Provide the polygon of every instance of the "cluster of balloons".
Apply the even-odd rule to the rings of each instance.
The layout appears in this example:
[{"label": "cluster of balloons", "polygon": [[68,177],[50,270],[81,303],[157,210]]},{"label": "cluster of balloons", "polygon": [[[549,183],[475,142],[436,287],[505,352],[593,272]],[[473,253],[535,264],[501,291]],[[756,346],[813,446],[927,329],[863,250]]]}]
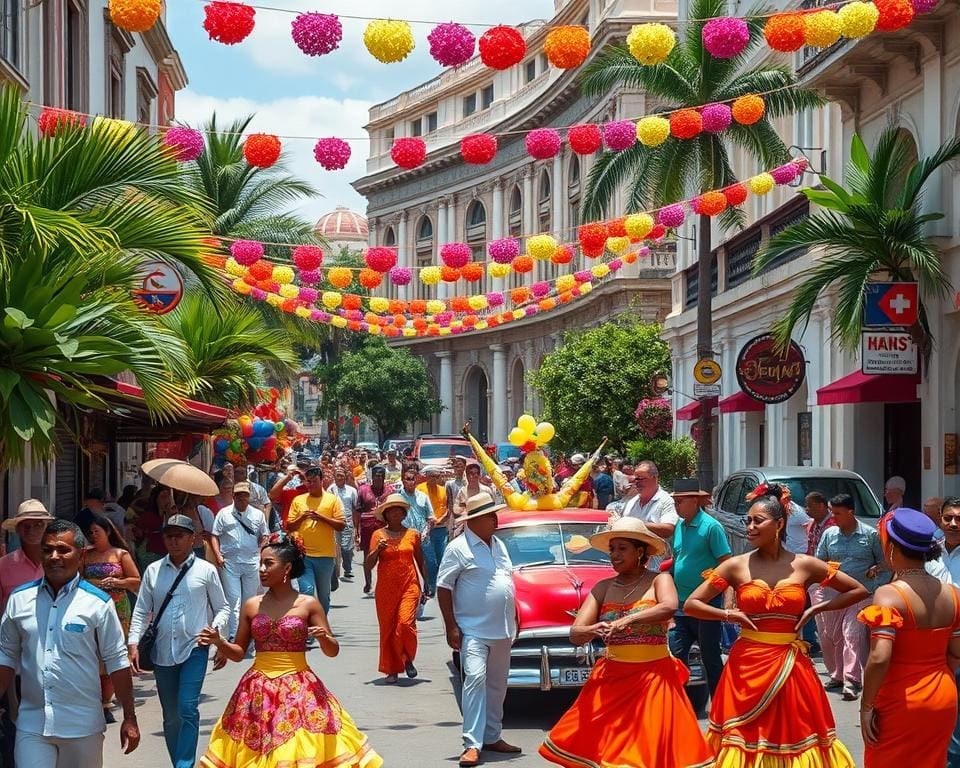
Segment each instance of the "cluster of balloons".
[{"label": "cluster of balloons", "polygon": [[540,448],[550,442],[555,435],[555,428],[550,422],[537,422],[535,418],[528,414],[520,416],[515,427],[509,432],[508,439],[511,444],[521,449],[525,454]]},{"label": "cluster of balloons", "polygon": [[250,414],[241,415],[237,419],[228,421],[225,427],[214,432],[213,446],[216,457],[225,459],[235,464],[253,462],[272,461],[276,460],[278,448],[284,451],[288,449],[296,438],[298,431],[298,423],[286,417],[278,410],[275,397],[271,402],[257,405]]}]

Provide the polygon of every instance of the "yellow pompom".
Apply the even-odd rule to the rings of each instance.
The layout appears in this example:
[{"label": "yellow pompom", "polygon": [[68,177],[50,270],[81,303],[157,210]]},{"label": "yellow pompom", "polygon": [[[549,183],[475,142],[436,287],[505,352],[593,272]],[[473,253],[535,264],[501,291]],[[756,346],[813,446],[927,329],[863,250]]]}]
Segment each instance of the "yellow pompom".
[{"label": "yellow pompom", "polygon": [[342,304],[342,294],[331,291],[324,291],[321,295],[321,303],[328,309],[336,309]]},{"label": "yellow pompom", "polygon": [[434,315],[444,311],[446,308],[445,302],[435,299],[426,301],[426,310],[427,314]]},{"label": "yellow pompom", "polygon": [[267,303],[271,306],[278,308],[282,306],[283,302],[283,298],[279,295],[274,293],[269,293],[266,298]]},{"label": "yellow pompom", "polygon": [[347,319],[338,315],[332,317],[329,323],[335,327],[342,329],[346,327],[348,323]]},{"label": "yellow pompom", "polygon": [[592,291],[593,287],[592,283],[587,282],[581,284],[579,288],[581,295],[587,294]]},{"label": "yellow pompom", "polygon": [[637,214],[632,214],[626,217],[625,222],[625,229],[630,237],[640,239],[645,238],[652,230],[655,223],[652,217],[644,212]]},{"label": "yellow pompom", "polygon": [[451,332],[451,328],[449,327],[441,326],[438,332],[440,336],[445,336],[450,334]]},{"label": "yellow pompom", "polygon": [[421,269],[419,275],[421,282],[425,285],[436,285],[441,280],[441,272],[439,266],[429,266]]},{"label": "yellow pompom", "polygon": [[279,294],[285,298],[296,298],[299,294],[299,287],[288,283],[286,284],[281,284],[279,288]]},{"label": "yellow pompom", "polygon": [[272,278],[278,283],[282,285],[292,283],[294,276],[294,272],[290,267],[284,266],[278,266],[274,269]]},{"label": "yellow pompom", "polygon": [[856,0],[841,7],[837,13],[841,26],[842,34],[849,38],[859,38],[868,35],[874,31],[879,17],[879,11],[873,3]]},{"label": "yellow pompom", "polygon": [[670,125],[668,120],[662,117],[654,116],[649,116],[641,119],[637,124],[637,133],[638,139],[644,146],[653,147],[663,144],[670,135]]},{"label": "yellow pompom", "polygon": [[366,27],[363,37],[364,43],[368,51],[379,61],[383,63],[396,63],[406,58],[415,49],[415,42],[410,25],[406,21],[388,20],[381,19],[371,21]]},{"label": "yellow pompom", "polygon": [[804,40],[808,46],[820,48],[828,47],[836,43],[840,36],[842,28],[842,23],[839,17],[835,12],[828,10],[822,10],[803,15],[804,27]]},{"label": "yellow pompom", "polygon": [[503,264],[495,262],[490,262],[487,267],[488,274],[493,278],[503,278],[511,273],[511,264]]},{"label": "yellow pompom", "polygon": [[478,294],[478,295],[469,296],[468,303],[471,309],[475,311],[480,311],[488,307],[488,301],[485,295]]},{"label": "yellow pompom", "polygon": [[227,258],[225,265],[225,269],[226,273],[234,277],[243,277],[246,273],[246,266],[239,264],[232,256]]},{"label": "yellow pompom", "polygon": [[161,0],[109,0],[108,7],[111,20],[117,27],[131,33],[142,33],[151,29],[159,18],[162,10]]},{"label": "yellow pompom", "polygon": [[309,308],[301,306],[295,307],[294,313],[298,316],[305,319],[309,318],[311,314],[311,310]]},{"label": "yellow pompom", "polygon": [[630,239],[627,237],[608,237],[606,243],[606,248],[613,253],[619,255],[626,251],[630,244]]},{"label": "yellow pompom", "polygon": [[764,195],[771,191],[775,185],[773,177],[768,173],[762,173],[747,180],[747,186],[753,194],[760,196]]},{"label": "yellow pompom", "polygon": [[374,297],[370,299],[369,304],[370,310],[378,314],[383,314],[389,311],[389,300],[382,297]]},{"label": "yellow pompom", "polygon": [[676,43],[676,37],[672,29],[661,23],[646,23],[633,26],[628,34],[626,41],[630,52],[641,64],[650,65],[659,64],[666,60]]},{"label": "yellow pompom", "polygon": [[535,259],[542,260],[550,260],[558,246],[557,240],[551,235],[540,234],[530,237],[527,241],[527,253]]},{"label": "yellow pompom", "polygon": [[479,320],[474,327],[478,330],[483,330],[487,328],[488,324],[486,320]]},{"label": "yellow pompom", "polygon": [[242,294],[248,294],[252,291],[252,287],[242,279],[237,279],[232,282],[232,287],[235,292]]},{"label": "yellow pompom", "polygon": [[526,314],[524,310],[520,309],[514,309],[511,313],[514,319],[520,319],[524,318]]},{"label": "yellow pompom", "polygon": [[608,265],[604,263],[594,265],[591,269],[591,272],[594,277],[598,279],[605,277],[609,274],[610,270]]},{"label": "yellow pompom", "polygon": [[555,284],[558,292],[565,292],[570,290],[577,285],[576,280],[573,275],[567,275],[558,277]]},{"label": "yellow pompom", "polygon": [[401,330],[403,337],[413,337],[417,336],[417,330],[411,327],[405,327]]}]

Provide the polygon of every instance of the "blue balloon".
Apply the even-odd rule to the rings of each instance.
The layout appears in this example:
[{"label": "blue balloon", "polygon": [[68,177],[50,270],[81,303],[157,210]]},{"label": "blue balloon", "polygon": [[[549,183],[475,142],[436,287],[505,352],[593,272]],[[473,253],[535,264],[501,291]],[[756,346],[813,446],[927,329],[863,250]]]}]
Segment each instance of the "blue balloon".
[{"label": "blue balloon", "polygon": [[263,447],[264,441],[264,437],[252,437],[247,439],[247,443],[249,447],[252,451],[258,451]]},{"label": "blue balloon", "polygon": [[260,437],[266,438],[274,434],[274,425],[272,421],[266,420],[261,420],[260,425],[260,431],[256,434]]},{"label": "blue balloon", "polygon": [[224,454],[229,446],[229,441],[222,437],[218,438],[214,441],[214,447],[215,453],[220,454]]}]

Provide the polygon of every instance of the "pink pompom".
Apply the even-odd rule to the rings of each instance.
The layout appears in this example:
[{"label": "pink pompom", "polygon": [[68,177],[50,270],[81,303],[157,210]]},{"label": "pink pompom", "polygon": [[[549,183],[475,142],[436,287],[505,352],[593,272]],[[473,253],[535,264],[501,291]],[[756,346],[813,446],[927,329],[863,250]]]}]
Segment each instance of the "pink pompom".
[{"label": "pink pompom", "polygon": [[650,255],[651,249],[647,246],[642,246],[637,252],[638,257],[644,257]]},{"label": "pink pompom", "polygon": [[547,295],[550,291],[550,284],[547,282],[536,282],[530,286],[531,293],[537,298],[541,298]]},{"label": "pink pompom", "polygon": [[322,265],[324,253],[320,247],[311,245],[301,245],[294,248],[292,254],[292,263],[302,271],[315,271]]},{"label": "pink pompom", "polygon": [[301,284],[310,285],[315,285],[321,283],[323,278],[322,271],[318,269],[314,269],[310,270],[301,270],[299,277]]},{"label": "pink pompom", "polygon": [[685,217],[685,212],[682,204],[677,203],[661,208],[658,214],[658,223],[667,228],[675,228],[683,224]]},{"label": "pink pompom", "polygon": [[318,297],[318,292],[316,289],[309,287],[300,287],[298,299],[309,304],[315,303]]},{"label": "pink pompom", "polygon": [[728,17],[710,19],[702,29],[701,35],[704,47],[710,55],[716,58],[729,59],[738,55],[749,45],[750,35],[748,25],[743,19]]},{"label": "pink pompom", "polygon": [[341,23],[336,15],[311,12],[298,15],[292,23],[292,37],[295,43],[302,52],[310,56],[319,56],[327,54],[338,48],[341,41],[343,32]]},{"label": "pink pompom", "polygon": [[637,139],[637,132],[636,125],[633,121],[625,120],[606,123],[603,127],[603,136],[604,142],[608,150],[618,152],[628,149],[636,143]]},{"label": "pink pompom", "polygon": [[934,10],[939,4],[940,0],[912,0],[912,4],[915,14],[925,14]]},{"label": "pink pompom", "polygon": [[624,265],[621,259],[617,258],[609,262],[608,266],[611,272],[618,271]]},{"label": "pink pompom", "polygon": [[503,306],[505,300],[503,292],[487,292],[486,297],[489,307]]},{"label": "pink pompom", "polygon": [[527,152],[535,159],[540,160],[552,158],[559,153],[562,145],[562,140],[558,131],[552,128],[540,128],[534,130],[527,134],[525,141]]},{"label": "pink pompom", "polygon": [[487,164],[495,157],[498,147],[497,137],[490,134],[471,134],[461,139],[461,155],[465,162],[472,164]]},{"label": "pink pompom", "polygon": [[449,325],[453,318],[452,312],[446,311],[442,311],[434,315],[434,321],[442,326],[449,326]]},{"label": "pink pompom", "polygon": [[165,145],[175,150],[176,159],[180,162],[188,162],[197,159],[202,153],[205,147],[203,135],[197,130],[186,127],[175,126],[168,129],[163,136],[163,141]]},{"label": "pink pompom", "polygon": [[572,150],[577,154],[586,155],[593,154],[601,147],[603,138],[600,127],[593,124],[582,124],[573,126],[568,131],[568,141]]},{"label": "pink pompom", "polygon": [[472,254],[471,248],[468,244],[461,242],[443,244],[440,249],[440,255],[441,259],[446,266],[456,269],[462,268],[470,261]]},{"label": "pink pompom", "polygon": [[487,250],[488,254],[492,261],[501,264],[508,264],[512,262],[514,258],[520,255],[520,246],[518,240],[509,237],[491,241],[488,245]]},{"label": "pink pompom", "polygon": [[524,310],[525,315],[529,317],[538,313],[539,309],[538,305],[532,304],[525,307]]},{"label": "pink pompom", "polygon": [[310,315],[310,319],[315,322],[322,322],[327,321],[331,318],[328,314],[318,309],[312,309]]},{"label": "pink pompom", "polygon": [[795,163],[791,162],[773,169],[770,174],[773,178],[775,183],[779,185],[788,184],[797,177],[799,170]]},{"label": "pink pompom", "polygon": [[260,242],[245,240],[235,240],[230,247],[231,254],[238,263],[245,266],[250,266],[263,257],[265,251],[263,246]]},{"label": "pink pompom", "polygon": [[418,137],[402,137],[395,140],[391,149],[391,157],[396,164],[401,167],[407,169],[412,169],[421,165],[425,160],[427,151],[425,141]]},{"label": "pink pompom", "polygon": [[428,35],[431,56],[444,67],[455,67],[464,64],[473,57],[476,44],[476,38],[464,25],[456,23],[440,23]]},{"label": "pink pompom", "polygon": [[727,129],[730,125],[732,121],[732,110],[727,104],[717,103],[706,105],[701,111],[703,130],[712,133],[718,133]]},{"label": "pink pompom", "polygon": [[345,167],[351,156],[350,145],[344,140],[334,137],[320,138],[316,143],[314,149],[314,155],[317,162],[327,170],[339,170]]},{"label": "pink pompom", "polygon": [[392,284],[398,286],[408,285],[412,279],[412,274],[411,270],[405,267],[395,266],[389,270],[389,277]]},{"label": "pink pompom", "polygon": [[257,300],[262,301],[266,300],[267,296],[267,292],[262,289],[255,287],[251,289],[250,295],[253,299]]},{"label": "pink pompom", "polygon": [[592,278],[592,274],[590,270],[582,270],[574,273],[574,279],[579,283],[584,283],[589,282]]},{"label": "pink pompom", "polygon": [[368,248],[365,255],[365,262],[369,268],[381,273],[388,273],[397,263],[398,258],[395,249],[381,246]]}]

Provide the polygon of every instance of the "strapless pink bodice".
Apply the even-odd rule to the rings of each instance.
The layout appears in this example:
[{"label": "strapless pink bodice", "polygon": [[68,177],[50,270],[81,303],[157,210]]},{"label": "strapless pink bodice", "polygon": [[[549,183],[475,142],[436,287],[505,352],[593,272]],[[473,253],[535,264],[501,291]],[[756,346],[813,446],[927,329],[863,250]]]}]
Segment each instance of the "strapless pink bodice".
[{"label": "strapless pink bodice", "polygon": [[304,651],[307,637],[307,622],[301,617],[293,615],[284,616],[277,620],[272,619],[264,614],[256,614],[251,623],[251,631],[255,644],[256,652],[297,652]]}]

